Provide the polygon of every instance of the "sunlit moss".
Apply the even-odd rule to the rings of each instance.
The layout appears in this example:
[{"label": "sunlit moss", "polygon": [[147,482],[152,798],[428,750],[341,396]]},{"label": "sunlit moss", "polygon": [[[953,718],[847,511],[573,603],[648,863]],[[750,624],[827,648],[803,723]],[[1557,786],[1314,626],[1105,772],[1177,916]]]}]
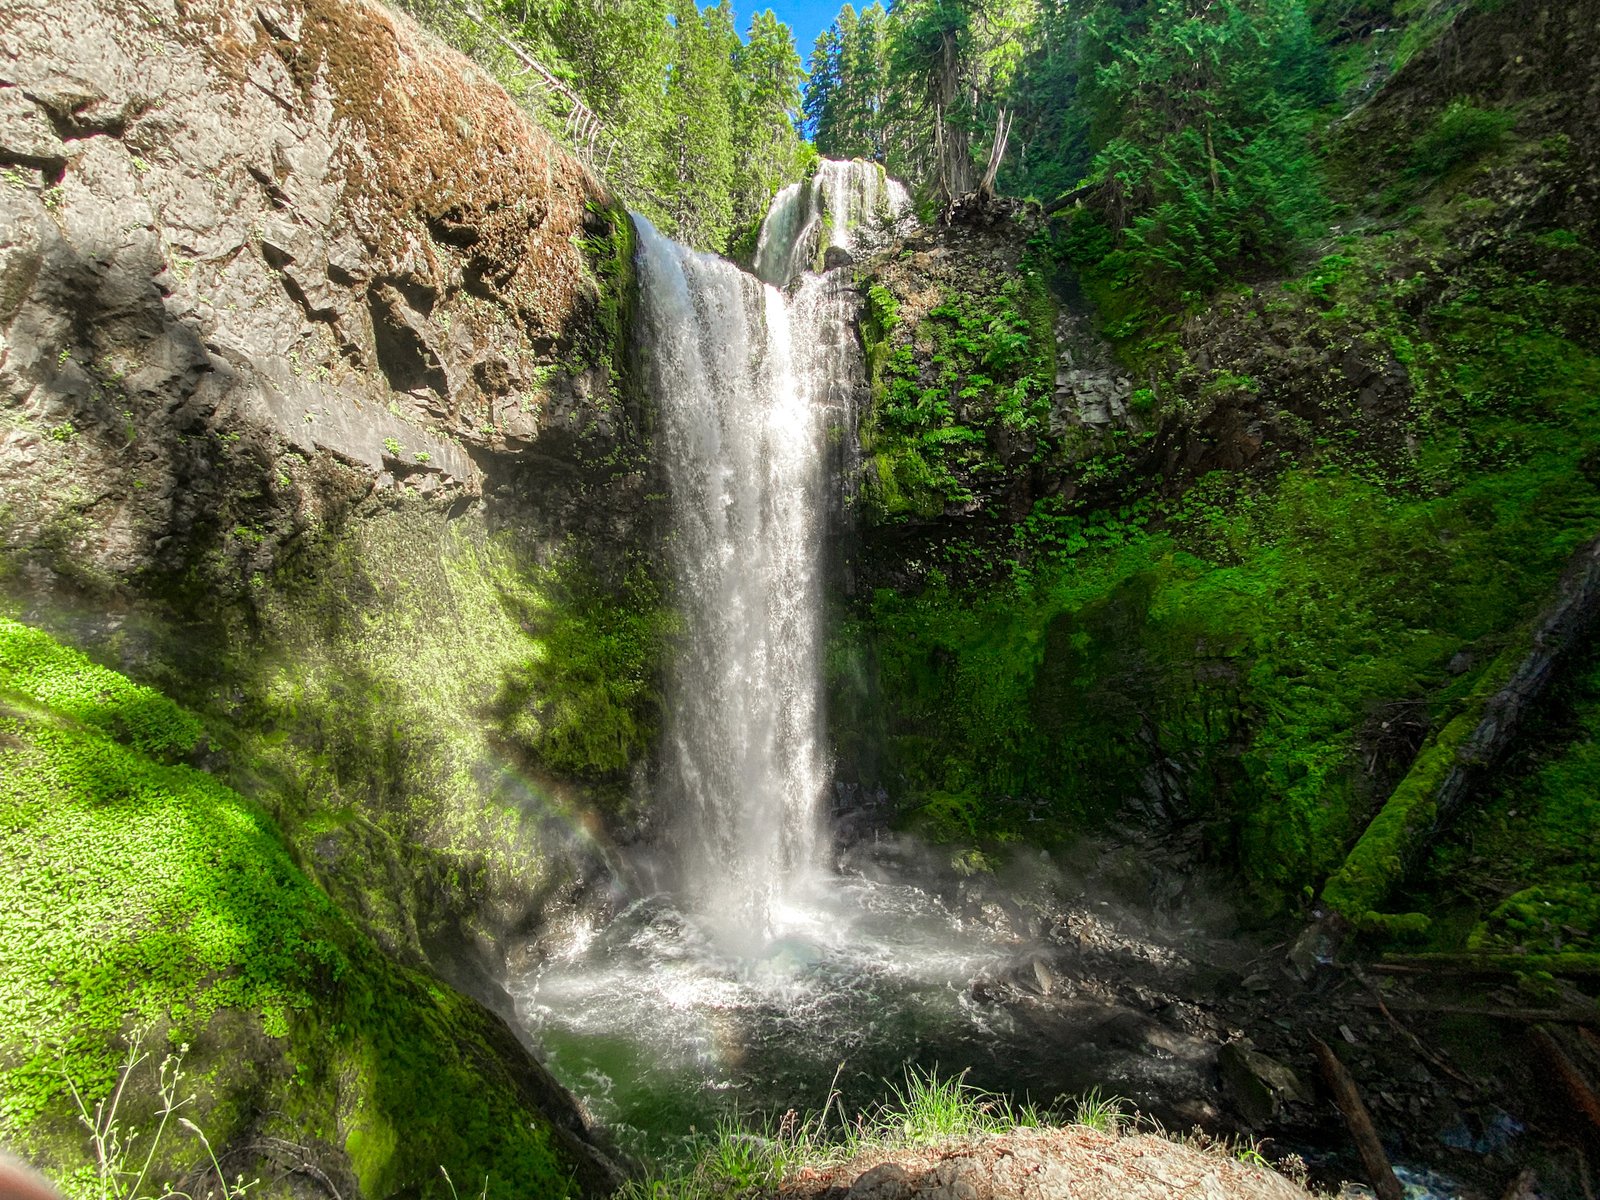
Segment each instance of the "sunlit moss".
[{"label": "sunlit moss", "polygon": [[[146,1025],[160,1031],[159,1054],[182,1042],[195,1045],[188,1068],[200,1099],[192,1114],[219,1148],[257,1124],[277,1136],[347,1145],[366,1194],[444,1194],[440,1164],[460,1178],[489,1179],[489,1195],[568,1194],[571,1180],[541,1114],[516,1092],[512,1074],[520,1051],[508,1031],[466,1000],[389,962],[297,867],[267,813],[205,772],[153,760],[139,744],[170,750],[175,729],[190,743],[199,724],[169,700],[14,622],[0,619],[0,857],[8,866],[0,881],[0,1007],[0,1136],[72,1183],[91,1149],[71,1106],[69,1085],[94,1104],[115,1086],[129,1028]],[[153,1103],[153,1072],[130,1076],[124,1120],[148,1121]],[[163,1151],[161,1168],[175,1178],[203,1153],[195,1143],[174,1140]]]}]

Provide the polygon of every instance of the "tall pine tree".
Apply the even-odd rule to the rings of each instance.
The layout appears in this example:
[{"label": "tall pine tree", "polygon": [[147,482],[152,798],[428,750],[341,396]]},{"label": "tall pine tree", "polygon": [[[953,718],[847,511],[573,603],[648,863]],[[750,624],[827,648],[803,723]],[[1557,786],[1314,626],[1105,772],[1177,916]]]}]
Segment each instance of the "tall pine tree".
[{"label": "tall pine tree", "polygon": [[770,10],[754,15],[744,44],[734,51],[735,100],[733,118],[735,172],[732,184],[734,229],[752,233],[777,190],[800,173],[801,142],[795,127],[800,114],[801,98],[800,84],[805,77],[791,32]]},{"label": "tall pine tree", "polygon": [[734,138],[732,106],[736,91],[732,60],[738,41],[728,0],[699,11],[692,0],[673,0],[673,57],[665,90],[662,155],[657,169],[656,192],[677,236],[695,246],[720,247],[726,244],[733,225]]}]

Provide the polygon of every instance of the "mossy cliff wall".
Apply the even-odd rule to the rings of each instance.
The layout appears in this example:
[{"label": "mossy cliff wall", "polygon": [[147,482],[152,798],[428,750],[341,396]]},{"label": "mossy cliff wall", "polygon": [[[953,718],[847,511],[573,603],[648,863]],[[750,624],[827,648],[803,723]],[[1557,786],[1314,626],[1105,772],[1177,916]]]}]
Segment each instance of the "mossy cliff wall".
[{"label": "mossy cliff wall", "polygon": [[[902,819],[958,841],[1054,841],[1100,819],[1178,821],[1239,874],[1269,913],[1308,903],[1426,744],[1466,711],[1495,659],[1539,609],[1574,549],[1600,529],[1600,486],[1592,451],[1600,417],[1598,163],[1590,123],[1568,134],[1571,115],[1594,111],[1595,75],[1567,68],[1600,54],[1593,24],[1574,11],[1531,1],[1461,7],[1359,110],[1327,109],[1317,151],[1333,201],[1324,230],[1282,274],[1228,287],[1196,304],[1149,302],[1128,318],[1134,285],[1095,258],[1070,212],[1045,237],[1037,218],[1011,222],[1011,251],[993,251],[1001,231],[950,227],[929,247],[912,245],[862,265],[873,392],[863,429],[875,456],[906,398],[955,414],[933,442],[966,457],[974,502],[949,492],[926,505],[868,504],[857,569],[830,660],[842,771],[892,793]],[[1008,461],[1005,433],[965,389],[1001,396],[997,374],[932,324],[1028,279],[1043,270],[1059,303],[1057,392],[1026,455]],[[1105,343],[1086,349],[1074,314],[1087,309]],[[978,347],[1009,328],[992,309],[971,342]],[[1112,373],[1108,402],[1099,404],[1088,367]],[[963,278],[942,278],[938,262],[978,262]],[[1499,901],[1486,894],[1462,919],[1466,930]],[[1562,827],[1600,822],[1593,804]]]},{"label": "mossy cliff wall", "polygon": [[[623,342],[632,296],[632,227],[596,180],[532,126],[488,77],[384,9],[355,0],[189,3],[180,0],[22,1],[0,13],[0,589],[7,612],[176,699],[206,726],[194,763],[247,797],[295,870],[330,897],[390,957],[377,971],[409,971],[448,1006],[466,1004],[429,979],[441,975],[502,1006],[491,978],[502,949],[601,859],[605,821],[625,818],[654,733],[659,646],[668,622],[651,552],[658,508],[649,411],[630,394]],[[443,1183],[383,1167],[388,1150],[367,1141],[353,1169],[370,1195]],[[515,1074],[521,1052],[503,1029],[486,1053]],[[181,1007],[194,982],[173,971],[167,1000]],[[384,1145],[406,1149],[415,1136],[398,1120]]]}]

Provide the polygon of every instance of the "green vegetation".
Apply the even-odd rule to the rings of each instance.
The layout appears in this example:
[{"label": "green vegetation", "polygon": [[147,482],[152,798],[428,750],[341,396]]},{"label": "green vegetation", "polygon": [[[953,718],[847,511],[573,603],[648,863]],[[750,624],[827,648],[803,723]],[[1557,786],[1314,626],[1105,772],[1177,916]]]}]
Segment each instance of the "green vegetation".
[{"label": "green vegetation", "polygon": [[536,631],[523,666],[510,672],[498,702],[505,714],[505,731],[523,740],[543,765],[557,774],[583,779],[620,779],[653,745],[657,724],[659,672],[664,642],[674,627],[653,580],[639,567],[628,575],[619,595],[602,588],[569,558],[533,573],[523,620],[525,627]]},{"label": "green vegetation", "polygon": [[1309,144],[1310,110],[1327,97],[1326,68],[1298,0],[1260,0],[1222,5],[1199,5],[1177,0],[1158,0],[1132,8],[1110,3],[1082,5],[1086,33],[1075,70],[1082,80],[1073,109],[1088,162],[1078,187],[1088,189],[1078,220],[1103,222],[1112,240],[1112,253],[1078,261],[1101,291],[1138,285],[1158,298],[1204,296],[1247,265],[1283,263],[1305,233],[1317,227],[1324,210]]},{"label": "green vegetation", "polygon": [[1500,146],[1515,122],[1515,115],[1511,112],[1484,110],[1461,99],[1450,104],[1439,116],[1436,123],[1416,143],[1411,170],[1418,175],[1442,176],[1459,166],[1476,160]]},{"label": "green vegetation", "polygon": [[[808,130],[825,156],[874,158],[943,203],[975,187],[1003,118],[1009,123],[1014,148],[999,181],[1008,191],[1048,202],[1067,192],[1077,201],[1074,261],[1102,304],[1123,291],[1122,305],[1153,317],[1167,299],[1205,296],[1243,267],[1284,263],[1306,234],[1319,228],[1327,207],[1310,148],[1315,112],[1334,96],[1329,59],[1300,0],[1236,0],[1222,5],[1185,0],[1077,0],[1034,7],[1011,0],[917,0],[885,10],[876,3],[858,13],[847,4],[815,46],[805,104]],[[1484,131],[1465,114],[1444,123],[1447,133],[1468,132],[1486,147]]]},{"label": "green vegetation", "polygon": [[[200,723],[171,702],[15,621],[0,619],[0,851],[9,867],[0,883],[0,1002],[8,1016],[0,1044],[0,1137],[46,1165],[73,1196],[98,1195],[102,1185],[74,1096],[89,1113],[131,1074],[121,1105],[125,1130],[150,1129],[161,1117],[167,1072],[130,1072],[128,1027],[149,1029],[153,1054],[188,1043],[187,1071],[199,1097],[194,1120],[220,1146],[264,1121],[281,1136],[342,1146],[366,1195],[408,1188],[437,1196],[439,1162],[468,1178],[490,1177],[490,1195],[568,1194],[569,1177],[542,1117],[514,1084],[518,1049],[506,1030],[460,996],[387,960],[297,867],[267,814],[210,775],[172,761],[196,750]],[[146,1176],[174,1179],[201,1158],[202,1145],[168,1139]]]},{"label": "green vegetation", "polygon": [[[1048,1116],[1032,1106],[1015,1108],[1002,1097],[966,1084],[964,1077],[909,1070],[901,1082],[886,1084],[888,1095],[881,1104],[852,1116],[835,1105],[836,1092],[820,1112],[801,1117],[791,1111],[781,1121],[750,1124],[731,1118],[721,1121],[715,1131],[692,1140],[679,1161],[662,1167],[654,1178],[633,1182],[620,1194],[623,1200],[700,1200],[712,1197],[747,1197],[765,1193],[799,1169],[843,1162],[869,1150],[905,1150],[955,1139],[1045,1126]],[[1116,1102],[1103,1102],[1095,1095],[1086,1100],[1095,1119],[1116,1122]]]},{"label": "green vegetation", "polygon": [[[1523,956],[1526,970],[1573,969],[1573,955],[1600,955],[1600,918],[1594,881],[1600,877],[1600,670],[1591,662],[1571,674],[1543,721],[1482,802],[1471,807],[1439,843],[1403,902],[1441,914],[1430,932],[1438,949]],[[1560,955],[1562,963],[1534,961]],[[1516,881],[1522,887],[1510,890],[1503,881]]]},{"label": "green vegetation", "polygon": [[[505,0],[485,5],[481,23],[449,0],[396,0],[402,7],[486,67],[554,136],[591,159],[617,194],[665,233],[702,249],[736,252],[781,186],[802,177],[811,154],[794,129],[804,74],[790,29],[769,12],[754,13],[743,39],[734,27],[734,11],[725,3],[700,8],[691,0],[632,0],[596,5]],[[567,91],[550,89],[507,47],[507,42],[540,62]],[[571,118],[570,96],[577,96],[599,120],[599,130]]]},{"label": "green vegetation", "polygon": [[[1323,402],[1311,421],[1282,420],[1294,457],[1272,472],[1211,471],[1156,491],[1131,453],[1135,432],[1064,468],[1067,478],[1095,486],[1084,498],[1042,497],[1022,521],[947,527],[922,552],[920,589],[879,590],[846,617],[829,660],[844,753],[875,765],[911,825],[955,842],[1064,839],[1139,796],[1203,819],[1211,852],[1238,864],[1268,909],[1291,907],[1312,896],[1394,793],[1395,802],[1332,890],[1365,914],[1388,886],[1399,845],[1431,819],[1408,802],[1448,760],[1530,618],[1573,550],[1600,526],[1600,486],[1587,449],[1600,435],[1600,348],[1594,342],[1600,294],[1587,280],[1596,255],[1588,238],[1556,227],[1511,232],[1498,252],[1440,268],[1439,250],[1483,222],[1483,203],[1455,195],[1447,182],[1408,226],[1346,238],[1294,277],[1215,301],[1220,328],[1277,326],[1277,336],[1397,365],[1410,384],[1377,415]],[[1123,355],[1151,378],[1156,417],[1173,428],[1222,404],[1268,413],[1254,358],[1196,364],[1146,311],[1120,329]],[[1583,881],[1527,859],[1512,878],[1549,889],[1551,911],[1588,913],[1587,900],[1565,889]],[[929,340],[898,362],[879,348],[870,361],[885,391],[938,370]],[[1483,152],[1510,172],[1558,169],[1559,147],[1506,143]],[[869,350],[900,315],[885,298],[869,293]],[[1479,898],[1483,917],[1507,896]],[[1566,833],[1591,838],[1583,816]],[[1102,238],[1102,263],[1118,252]]]},{"label": "green vegetation", "polygon": [[1033,273],[996,281],[991,289],[949,293],[927,311],[913,329],[902,324],[897,300],[882,285],[871,285],[862,330],[874,402],[861,432],[862,451],[874,459],[875,471],[867,500],[875,515],[891,519],[905,515],[936,516],[949,504],[971,500],[975,482],[998,469],[991,448],[996,431],[1040,454],[1055,383],[1054,305]]}]

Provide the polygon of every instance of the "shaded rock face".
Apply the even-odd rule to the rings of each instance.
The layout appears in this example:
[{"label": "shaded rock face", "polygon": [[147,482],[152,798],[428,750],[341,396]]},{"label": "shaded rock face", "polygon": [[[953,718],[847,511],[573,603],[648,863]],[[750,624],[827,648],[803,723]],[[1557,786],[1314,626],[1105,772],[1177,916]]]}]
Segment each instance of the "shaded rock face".
[{"label": "shaded rock face", "polygon": [[1,470],[8,489],[8,547],[49,570],[59,548],[77,573],[103,571],[114,579],[187,570],[191,535],[248,476],[266,484],[264,501],[315,513],[319,505],[293,469],[266,470],[265,458],[325,456],[357,468],[376,486],[479,494],[492,467],[478,458],[539,445],[569,457],[573,441],[614,439],[620,431],[596,266],[579,243],[612,235],[615,216],[596,182],[530,125],[495,84],[374,6],[312,3],[171,5],[167,3],[8,5],[0,85],[0,317],[5,339],[0,385],[8,426]]},{"label": "shaded rock face", "polygon": [[589,837],[564,815],[583,790],[540,775],[513,729],[546,699],[515,685],[561,602],[530,582],[564,555],[605,587],[649,547],[654,518],[647,415],[628,398],[622,348],[631,288],[632,229],[623,210],[476,68],[388,11],[362,0],[19,0],[0,11],[0,604],[193,706],[226,734],[205,763],[273,811],[301,864],[399,960],[433,968],[491,1002],[498,941],[584,873]]},{"label": "shaded rock face", "polygon": [[1473,194],[1495,198],[1504,206],[1493,218],[1498,230],[1524,223],[1539,229],[1559,224],[1575,230],[1600,230],[1600,28],[1585,7],[1538,0],[1511,0],[1505,4],[1461,6],[1448,29],[1412,56],[1374,99],[1333,127],[1335,153],[1356,165],[1351,175],[1364,186],[1403,163],[1410,144],[1454,101],[1468,96],[1475,106],[1516,108],[1516,132],[1527,137],[1556,139],[1560,168],[1518,172],[1510,178],[1486,179],[1474,185]]}]

